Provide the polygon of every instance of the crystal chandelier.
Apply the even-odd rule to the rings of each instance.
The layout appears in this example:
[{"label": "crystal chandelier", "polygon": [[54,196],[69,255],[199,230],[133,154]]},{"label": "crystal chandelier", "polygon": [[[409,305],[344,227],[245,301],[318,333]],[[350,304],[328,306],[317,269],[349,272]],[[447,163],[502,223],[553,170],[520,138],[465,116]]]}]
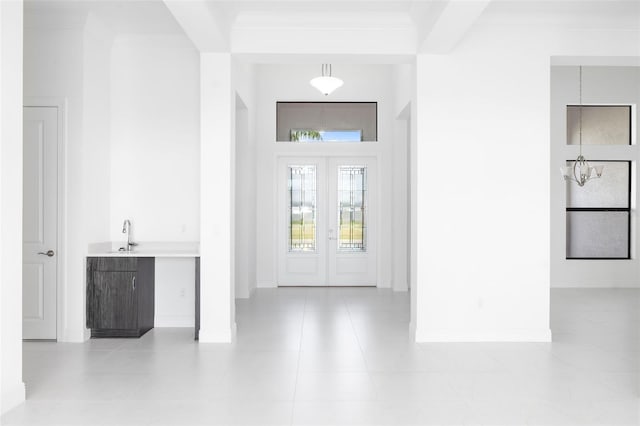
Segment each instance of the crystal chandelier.
[{"label": "crystal chandelier", "polygon": [[317,89],[326,96],[332,93],[336,89],[343,85],[343,81],[340,79],[332,76],[332,71],[331,64],[322,64],[322,76],[314,78],[310,81],[310,84]]},{"label": "crystal chandelier", "polygon": [[571,181],[577,183],[581,188],[587,182],[592,179],[601,178],[604,166],[591,166],[582,154],[582,72],[582,65],[579,68],[579,155],[572,165],[565,166],[561,167],[561,172],[565,181]]}]

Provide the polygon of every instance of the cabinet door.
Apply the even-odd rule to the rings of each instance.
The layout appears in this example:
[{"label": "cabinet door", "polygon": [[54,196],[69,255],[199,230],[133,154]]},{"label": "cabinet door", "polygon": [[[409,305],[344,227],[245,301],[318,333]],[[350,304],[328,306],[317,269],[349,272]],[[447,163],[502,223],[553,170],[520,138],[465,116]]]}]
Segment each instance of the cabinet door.
[{"label": "cabinet door", "polygon": [[93,274],[93,328],[102,329],[130,329],[137,328],[138,324],[137,317],[136,276],[136,272],[108,271],[94,271]]}]

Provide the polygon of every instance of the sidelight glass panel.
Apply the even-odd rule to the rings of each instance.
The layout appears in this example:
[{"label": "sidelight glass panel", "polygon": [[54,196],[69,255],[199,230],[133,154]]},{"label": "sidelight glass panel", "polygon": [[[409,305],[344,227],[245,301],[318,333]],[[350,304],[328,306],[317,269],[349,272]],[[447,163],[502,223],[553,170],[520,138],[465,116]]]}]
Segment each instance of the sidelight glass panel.
[{"label": "sidelight glass panel", "polygon": [[314,252],[316,248],[316,165],[293,165],[288,167],[288,212],[289,222],[288,230],[289,252]]},{"label": "sidelight glass panel", "polygon": [[614,258],[629,259],[629,231],[630,215],[628,211],[567,211],[567,239],[566,254],[567,258]]},{"label": "sidelight glass panel", "polygon": [[338,251],[366,252],[366,208],[367,192],[366,167],[360,166],[340,166],[338,170],[338,234]]},{"label": "sidelight glass panel", "polygon": [[[630,162],[624,161],[615,162],[611,161],[591,161],[588,163],[592,166],[604,165],[604,172],[601,178],[590,180],[587,184],[582,187],[570,182],[566,183],[567,208],[628,208],[630,200],[630,175],[631,169]],[[574,162],[567,162],[567,166],[572,166]]]}]

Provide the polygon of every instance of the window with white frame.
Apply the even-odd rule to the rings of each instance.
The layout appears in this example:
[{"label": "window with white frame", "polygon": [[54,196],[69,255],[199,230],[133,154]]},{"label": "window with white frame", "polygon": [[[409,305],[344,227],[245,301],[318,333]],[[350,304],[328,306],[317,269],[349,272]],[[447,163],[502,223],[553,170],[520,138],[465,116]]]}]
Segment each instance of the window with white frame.
[{"label": "window with white frame", "polygon": [[[601,178],[591,180],[581,187],[567,181],[566,200],[566,259],[629,259],[631,243],[631,215],[632,165],[630,161],[605,159],[588,161],[593,166],[604,165],[604,172]],[[582,131],[582,143],[588,145],[631,145],[631,106],[620,106],[596,105],[582,106],[568,105],[567,110],[567,145],[579,145],[579,132]],[[582,108],[582,115],[580,124],[580,108]]]}]

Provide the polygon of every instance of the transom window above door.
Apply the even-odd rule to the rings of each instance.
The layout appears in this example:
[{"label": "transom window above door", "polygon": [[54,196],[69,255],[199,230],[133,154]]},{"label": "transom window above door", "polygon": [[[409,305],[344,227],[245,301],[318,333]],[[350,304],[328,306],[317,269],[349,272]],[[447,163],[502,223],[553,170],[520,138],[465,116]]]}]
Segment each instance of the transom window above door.
[{"label": "transom window above door", "polygon": [[377,102],[277,102],[276,132],[277,142],[300,142],[304,143],[333,142],[377,142]]}]

